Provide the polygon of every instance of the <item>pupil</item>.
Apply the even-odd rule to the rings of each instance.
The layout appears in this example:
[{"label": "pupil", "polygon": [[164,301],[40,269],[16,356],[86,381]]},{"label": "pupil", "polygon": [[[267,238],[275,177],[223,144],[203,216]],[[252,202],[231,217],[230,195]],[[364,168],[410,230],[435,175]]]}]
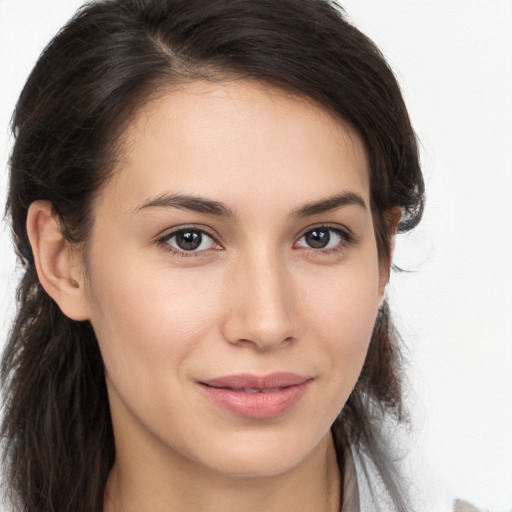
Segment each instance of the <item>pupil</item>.
[{"label": "pupil", "polygon": [[202,237],[201,233],[197,232],[190,231],[188,232],[180,232],[176,234],[176,242],[179,248],[183,250],[188,251],[196,249],[200,246],[202,241]]},{"label": "pupil", "polygon": [[305,236],[306,241],[309,246],[313,248],[323,248],[327,246],[330,240],[330,236],[328,230],[315,229],[307,233]]}]

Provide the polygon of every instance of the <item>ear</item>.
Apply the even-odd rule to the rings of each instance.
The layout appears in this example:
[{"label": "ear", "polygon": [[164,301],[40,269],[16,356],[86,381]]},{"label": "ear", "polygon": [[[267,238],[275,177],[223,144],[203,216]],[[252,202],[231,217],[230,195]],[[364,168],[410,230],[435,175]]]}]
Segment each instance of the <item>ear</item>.
[{"label": "ear", "polygon": [[32,203],[28,209],[27,222],[27,231],[33,254],[36,269],[40,283],[48,294],[57,304],[63,313],[72,320],[82,321],[90,318],[85,293],[82,267],[79,254],[75,247],[64,238],[58,218],[53,209],[52,204],[48,201],[39,200]]},{"label": "ear", "polygon": [[395,244],[397,230],[402,217],[402,209],[398,206],[394,206],[384,213],[384,221],[386,226],[389,246],[389,258],[381,263],[380,268],[380,279],[379,288],[380,300],[381,304],[384,299],[386,288],[389,281],[392,261]]}]

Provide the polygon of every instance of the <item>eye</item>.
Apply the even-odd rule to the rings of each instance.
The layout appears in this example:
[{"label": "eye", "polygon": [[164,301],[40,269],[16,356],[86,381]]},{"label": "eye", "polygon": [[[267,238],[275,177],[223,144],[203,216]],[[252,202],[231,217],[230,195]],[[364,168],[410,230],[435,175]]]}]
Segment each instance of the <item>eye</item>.
[{"label": "eye", "polygon": [[172,250],[179,252],[199,252],[218,247],[218,246],[212,237],[202,230],[189,228],[186,228],[177,230],[167,235],[158,242],[169,245]]},{"label": "eye", "polygon": [[340,229],[325,227],[319,227],[307,231],[297,242],[298,247],[304,247],[314,249],[333,249],[340,246],[345,241],[349,241],[349,236]]}]

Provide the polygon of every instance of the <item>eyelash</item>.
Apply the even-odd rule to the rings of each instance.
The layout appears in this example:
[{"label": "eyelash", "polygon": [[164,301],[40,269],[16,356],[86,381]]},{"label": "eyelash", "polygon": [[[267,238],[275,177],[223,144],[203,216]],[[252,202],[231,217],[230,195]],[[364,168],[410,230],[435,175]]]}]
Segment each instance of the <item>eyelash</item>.
[{"label": "eyelash", "polygon": [[[157,239],[157,244],[164,250],[177,257],[198,257],[207,255],[212,250],[220,250],[221,246],[213,235],[201,228],[192,226],[190,227],[183,227],[172,231]],[[334,247],[328,248],[300,247],[303,249],[324,255],[328,255],[344,251],[348,245],[355,242],[355,237],[347,230],[327,225],[311,226],[299,236],[296,242],[294,242],[294,246],[308,234],[317,231],[324,230],[335,234],[340,237],[340,241]],[[185,234],[188,233],[195,233],[210,238],[213,244],[220,248],[209,248],[201,250],[191,250],[189,251],[172,247],[169,243],[170,240],[180,234]]]},{"label": "eyelash", "polygon": [[216,250],[221,250],[216,248],[210,248],[197,251],[192,250],[188,251],[177,248],[173,248],[169,243],[170,240],[180,234],[193,233],[197,233],[204,237],[205,235],[212,240],[213,244],[221,247],[214,236],[204,229],[192,226],[188,227],[186,226],[175,230],[157,239],[158,245],[165,251],[176,257],[198,257],[206,255],[211,249]]},{"label": "eyelash", "polygon": [[331,233],[335,233],[341,240],[333,247],[329,248],[323,248],[303,247],[303,249],[324,255],[328,255],[342,252],[348,248],[346,247],[355,242],[355,237],[349,230],[327,225],[320,225],[307,228],[294,244],[294,246],[308,234],[317,231],[325,230]]}]

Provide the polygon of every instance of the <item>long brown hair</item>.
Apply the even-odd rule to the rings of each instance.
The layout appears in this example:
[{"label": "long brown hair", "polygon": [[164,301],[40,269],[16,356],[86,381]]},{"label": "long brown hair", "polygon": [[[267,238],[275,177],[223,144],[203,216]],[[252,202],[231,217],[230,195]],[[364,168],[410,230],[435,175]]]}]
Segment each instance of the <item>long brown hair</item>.
[{"label": "long brown hair", "polygon": [[[227,77],[255,80],[311,99],[357,130],[365,143],[371,167],[371,200],[379,257],[389,265],[391,235],[386,213],[399,206],[403,214],[398,231],[411,230],[421,219],[424,189],[415,137],[397,82],[383,56],[368,38],[346,21],[343,11],[331,0],[98,0],[83,7],[45,49],[23,89],[13,117],[14,146],[10,162],[10,183],[7,210],[23,274],[18,290],[18,312],[2,359],[1,376],[5,400],[1,433],[11,499],[22,512],[99,512],[102,508],[105,483],[116,456],[102,361],[92,326],[87,322],[75,322],[64,316],[39,283],[25,226],[29,204],[38,199],[50,200],[60,220],[64,236],[72,243],[86,243],[91,223],[91,203],[109,177],[122,145],[121,134],[137,109],[171,85],[196,80],[221,80]],[[333,430],[339,448],[357,444],[369,454],[400,511],[406,509],[392,464],[381,440],[377,423],[387,413],[402,418],[401,359],[388,308],[384,302],[377,320],[363,371]]]}]

